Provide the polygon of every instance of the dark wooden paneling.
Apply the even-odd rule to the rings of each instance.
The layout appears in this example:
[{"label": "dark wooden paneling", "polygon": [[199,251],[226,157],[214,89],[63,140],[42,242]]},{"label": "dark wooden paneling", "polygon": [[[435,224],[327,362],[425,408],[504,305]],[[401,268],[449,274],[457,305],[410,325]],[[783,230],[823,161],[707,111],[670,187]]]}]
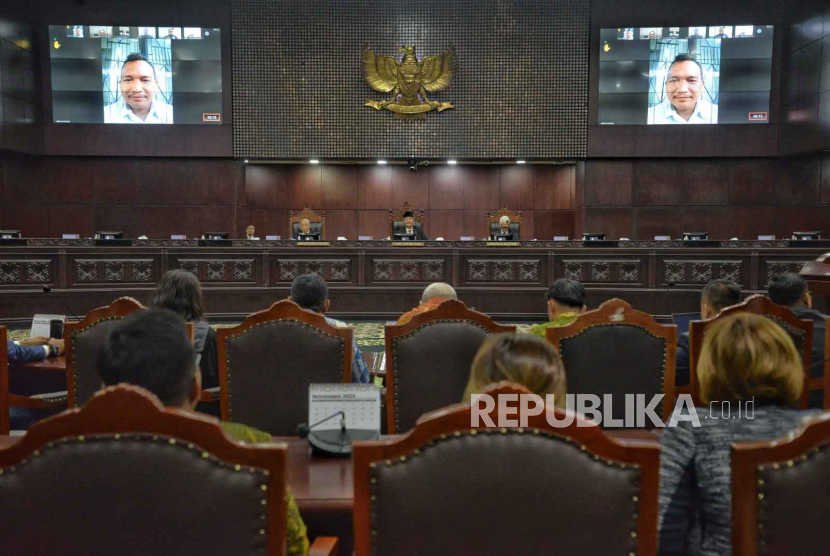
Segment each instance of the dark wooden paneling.
[{"label": "dark wooden paneling", "polygon": [[272,165],[249,165],[245,166],[245,206],[251,209],[273,210],[287,208],[287,188],[284,167]]},{"label": "dark wooden paneling", "polygon": [[774,189],[777,178],[777,166],[774,160],[743,160],[730,167],[729,180],[729,205],[757,205],[769,203],[774,195]]},{"label": "dark wooden paneling", "polygon": [[810,205],[819,204],[820,200],[821,158],[816,156],[809,156],[786,159],[782,160],[782,164],[779,170],[781,178],[775,182],[775,194],[774,203],[780,205]]},{"label": "dark wooden paneling", "polygon": [[730,236],[742,238],[755,238],[759,235],[776,235],[776,237],[785,237],[784,227],[780,225],[779,211],[769,206],[733,206],[729,208]]},{"label": "dark wooden paneling", "polygon": [[800,61],[799,70],[798,89],[800,98],[813,97],[818,95],[821,78],[822,60],[822,41],[818,40],[803,48]]},{"label": "dark wooden paneling", "polygon": [[7,204],[39,202],[43,200],[48,192],[39,158],[24,156],[6,156],[2,160],[3,205]]},{"label": "dark wooden paneling", "polygon": [[522,216],[523,220],[521,226],[521,240],[528,240],[536,238],[535,232],[534,217],[534,210],[522,210]]},{"label": "dark wooden paneling", "polygon": [[534,166],[520,165],[501,166],[500,177],[500,190],[499,203],[500,207],[507,207],[511,209],[525,209],[534,207],[535,185],[535,170]]},{"label": "dark wooden paneling", "polygon": [[632,238],[633,226],[631,208],[589,208],[585,208],[584,232],[605,233],[609,240],[624,237]]},{"label": "dark wooden paneling", "polygon": [[388,208],[394,208],[402,206],[405,202],[409,202],[412,207],[424,209],[428,208],[429,202],[429,172],[421,170],[416,172],[410,171],[406,166],[392,166],[392,207]]},{"label": "dark wooden paneling", "polygon": [[821,190],[821,204],[826,205],[830,205],[830,155],[825,155],[822,159],[822,167]]},{"label": "dark wooden paneling", "polygon": [[[188,232],[187,230],[188,237],[197,237],[206,232],[211,231],[226,231],[230,233],[232,238],[234,235],[234,218],[233,207],[229,206],[224,207],[196,206],[186,208]],[[157,217],[162,217],[164,213],[155,209],[154,214]],[[244,230],[236,231],[236,237],[241,236]]]},{"label": "dark wooden paneling", "polygon": [[575,237],[575,210],[534,210],[534,227],[535,237],[541,240],[549,240],[556,236],[562,236]]},{"label": "dark wooden paneling", "polygon": [[338,236],[342,236],[352,240],[357,239],[358,233],[358,211],[354,210],[326,210],[326,239],[331,240],[335,240]]},{"label": "dark wooden paneling", "polygon": [[588,158],[619,157],[623,158],[706,157],[760,157],[776,156],[778,152],[778,126],[772,123],[764,125],[741,125],[737,124],[718,126],[646,126],[616,125],[612,126],[588,125]]},{"label": "dark wooden paneling", "polygon": [[681,232],[680,227],[680,207],[644,207],[635,209],[634,237],[630,239],[652,240],[659,235],[667,235],[674,239],[678,238]]},{"label": "dark wooden paneling", "polygon": [[357,172],[358,188],[358,208],[362,210],[372,209],[389,210],[393,208],[392,197],[392,169],[390,166],[374,165],[359,167]]},{"label": "dark wooden paneling", "polygon": [[429,208],[441,210],[454,209],[463,209],[464,205],[464,184],[466,176],[466,170],[464,166],[442,165],[430,167],[429,178]]},{"label": "dark wooden paneling", "polygon": [[458,240],[463,233],[464,211],[460,210],[430,210],[428,214],[428,221],[427,232],[430,238],[442,237],[446,240]]},{"label": "dark wooden paneling", "polygon": [[237,225],[235,231],[237,237],[244,237],[245,229],[248,224],[254,224],[256,231],[256,236],[263,240],[270,235],[277,235],[287,239],[288,227],[288,211],[284,210],[250,210],[247,222],[239,220],[239,213],[237,216]]},{"label": "dark wooden paneling", "polygon": [[[730,218],[729,207],[725,206],[697,207],[688,206],[686,207],[681,207],[680,218],[680,233],[696,231],[704,231],[709,233],[711,239],[716,240],[723,240],[728,239],[736,235],[737,228],[734,223]],[[745,239],[753,239],[746,235]]]},{"label": "dark wooden paneling", "polygon": [[46,155],[65,156],[124,156],[128,154],[134,156],[159,157],[232,157],[232,130],[230,125],[154,126],[132,126],[129,134],[110,126],[95,124],[55,124],[47,122],[44,126],[44,151]]},{"label": "dark wooden paneling", "polygon": [[633,200],[635,205],[675,205],[679,202],[680,168],[674,161],[637,161],[634,166],[633,181]]},{"label": "dark wooden paneling", "polygon": [[691,160],[684,162],[680,170],[681,176],[680,203],[684,205],[724,205],[728,203],[729,177],[729,164],[718,161],[708,162]]},{"label": "dark wooden paneling", "polygon": [[[481,210],[465,210],[463,214],[463,226],[461,235],[472,237],[479,239],[487,237],[488,224],[487,213],[493,211]],[[448,239],[457,239],[455,238],[445,238]]]},{"label": "dark wooden paneling", "polygon": [[307,206],[314,208],[320,208],[322,205],[322,168],[318,165],[303,165],[288,167],[286,180],[288,189],[289,207],[293,209],[301,209]]},{"label": "dark wooden paneling", "polygon": [[371,236],[375,239],[380,239],[389,237],[390,232],[388,212],[384,210],[360,210],[358,218],[358,235]]},{"label": "dark wooden paneling", "polygon": [[92,206],[88,204],[80,205],[65,204],[58,206],[51,206],[48,208],[49,222],[49,229],[48,234],[44,237],[61,237],[65,233],[73,233],[80,234],[81,237],[91,237],[95,230],[93,230]]},{"label": "dark wooden paneling", "polygon": [[211,159],[202,161],[187,161],[189,175],[187,179],[190,185],[189,204],[200,206],[210,205],[219,206],[232,206],[234,198],[233,184],[244,177],[244,167],[236,163],[224,160]]},{"label": "dark wooden paneling", "polygon": [[49,237],[48,209],[42,204],[10,204],[4,203],[1,211],[3,228],[13,229],[17,229],[21,230],[22,234],[27,237]]},{"label": "dark wooden paneling", "polygon": [[499,206],[499,185],[500,176],[498,168],[487,166],[483,167],[479,166],[465,166],[465,177],[463,189],[464,205],[464,210],[496,210]]},{"label": "dark wooden paneling", "polygon": [[193,183],[188,175],[187,166],[174,160],[150,159],[143,164],[142,169],[144,177],[156,185],[160,199],[160,204],[171,205],[183,205],[189,203],[190,189]]},{"label": "dark wooden paneling", "polygon": [[[94,171],[90,172],[91,166],[83,164],[82,162],[70,159],[61,159],[61,163],[53,172],[63,172],[63,176],[71,176],[76,173],[85,173],[91,178],[93,189],[93,200],[96,204],[115,205],[147,204],[153,202],[145,200],[141,186],[143,178],[139,170],[139,159],[123,159],[113,158],[95,160]],[[62,182],[71,181],[64,178]]]},{"label": "dark wooden paneling", "polygon": [[606,161],[591,161],[586,164],[584,192],[584,206],[632,205],[632,187],[633,165],[632,161]]},{"label": "dark wooden paneling", "polygon": [[358,205],[358,191],[356,167],[350,166],[327,165],[322,167],[322,207],[333,209],[356,209]]},{"label": "dark wooden paneling", "polygon": [[535,208],[538,210],[542,209],[553,210],[566,210],[574,208],[575,166],[571,165],[561,166],[540,166],[536,168]]}]

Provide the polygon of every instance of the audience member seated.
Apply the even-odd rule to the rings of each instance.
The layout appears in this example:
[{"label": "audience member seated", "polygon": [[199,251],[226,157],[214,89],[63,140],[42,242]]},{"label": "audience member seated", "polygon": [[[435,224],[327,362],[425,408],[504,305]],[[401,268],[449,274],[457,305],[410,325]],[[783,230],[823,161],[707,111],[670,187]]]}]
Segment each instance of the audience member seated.
[{"label": "audience member seated", "polygon": [[39,361],[50,357],[54,357],[64,353],[64,340],[53,339],[37,336],[19,342],[15,341],[7,340],[7,352],[9,364],[23,364],[35,361]]},{"label": "audience member seated", "polygon": [[443,302],[450,299],[456,300],[458,299],[456,291],[448,284],[439,282],[431,284],[424,290],[419,306],[411,310],[400,317],[397,322],[398,325],[406,324],[416,315],[435,309]]},{"label": "audience member seated", "polygon": [[203,389],[219,387],[218,374],[217,343],[216,331],[204,320],[204,303],[202,289],[199,279],[189,271],[179,269],[169,271],[164,274],[158,284],[151,302],[151,307],[161,309],[169,309],[188,322],[193,322],[195,326],[195,338],[194,345],[197,355],[197,363],[200,367]]},{"label": "audience member seated", "polygon": [[[821,378],[823,374],[823,361],[825,357],[826,317],[816,310],[812,309],[812,296],[807,287],[805,279],[800,275],[792,273],[785,273],[772,276],[768,288],[768,295],[773,302],[787,307],[800,319],[814,321],[810,373],[811,378]],[[821,408],[823,404],[823,391],[815,390],[810,393],[808,406],[812,408]]]},{"label": "audience member seated", "polygon": [[532,326],[530,332],[546,339],[546,329],[552,327],[559,327],[569,324],[578,318],[580,314],[586,311],[585,299],[586,295],[584,286],[579,281],[563,278],[555,281],[546,294],[547,309],[550,322]]},{"label": "audience member seated", "polygon": [[471,372],[464,396],[464,401],[470,403],[473,394],[483,393],[488,387],[502,381],[506,381],[524,386],[531,392],[544,398],[548,394],[554,394],[554,405],[565,408],[567,387],[565,370],[561,358],[548,342],[527,334],[500,334],[490,336],[479,349],[471,366]]},{"label": "audience member seated", "polygon": [[[105,387],[125,383],[142,387],[156,395],[165,406],[180,408],[185,411],[193,411],[198,402],[201,391],[201,377],[194,348],[186,334],[183,320],[171,311],[163,309],[150,309],[137,312],[127,317],[107,334],[97,354],[97,368]],[[287,514],[287,535],[288,555],[307,555],[309,548],[305,527],[291,492],[287,487],[286,492]],[[271,438],[270,434],[236,423],[221,423],[227,434],[236,440],[249,443],[268,442]]]},{"label": "audience member seated", "polygon": [[803,386],[803,371],[800,357],[787,333],[771,320],[759,315],[742,313],[729,316],[713,325],[705,336],[697,372],[700,388],[700,399],[707,407],[696,408],[699,426],[689,421],[679,421],[675,427],[666,428],[661,438],[660,501],[659,526],[661,556],[682,555],[731,556],[731,506],[730,443],[771,439],[781,436],[799,424],[807,412],[797,411]]},{"label": "audience member seated", "polygon": [[[713,318],[725,308],[740,303],[741,290],[739,285],[731,281],[719,279],[711,281],[704,286],[701,295],[700,309],[701,319],[706,320]],[[679,335],[676,355],[675,382],[676,386],[687,386],[690,382],[690,337],[688,331]]]},{"label": "audience member seated", "polygon": [[[325,316],[330,307],[327,284],[323,278],[316,274],[306,274],[296,278],[292,283],[290,300],[298,304],[301,308],[321,314],[325,317],[327,322],[333,326],[344,328],[348,327],[344,322]],[[352,383],[370,383],[369,370],[357,342],[353,341]]]}]

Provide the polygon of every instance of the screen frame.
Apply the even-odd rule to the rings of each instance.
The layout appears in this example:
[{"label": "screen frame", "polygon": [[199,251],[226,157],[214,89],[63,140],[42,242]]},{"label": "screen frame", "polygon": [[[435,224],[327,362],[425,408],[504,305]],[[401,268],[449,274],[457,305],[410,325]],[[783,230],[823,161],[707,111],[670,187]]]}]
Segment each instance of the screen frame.
[{"label": "screen frame", "polygon": [[[233,157],[232,133],[233,125],[232,100],[232,32],[230,12],[226,4],[213,0],[208,0],[200,4],[186,0],[174,13],[164,12],[151,16],[137,8],[121,8],[96,3],[95,10],[57,9],[37,25],[43,107],[44,151],[45,155],[118,156],[146,156]],[[51,69],[50,25],[80,25],[123,26],[127,22],[139,22],[152,23],[156,26],[216,28],[220,29],[222,81],[222,122],[214,124],[176,124],[154,125],[119,124],[57,123],[53,122],[53,103]]]}]

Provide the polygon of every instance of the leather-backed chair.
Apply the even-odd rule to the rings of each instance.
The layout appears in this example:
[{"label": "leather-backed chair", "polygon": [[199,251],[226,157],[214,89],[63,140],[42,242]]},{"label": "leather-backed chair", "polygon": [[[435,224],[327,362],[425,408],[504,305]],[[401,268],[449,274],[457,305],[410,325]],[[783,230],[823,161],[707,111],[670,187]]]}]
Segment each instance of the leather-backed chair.
[{"label": "leather-backed chair", "polygon": [[[655,444],[622,444],[606,435],[601,428],[567,410],[548,406],[541,414],[528,417],[527,428],[488,428],[485,419],[476,427],[471,426],[472,412],[470,405],[458,404],[423,416],[408,434],[392,440],[354,443],[354,500],[355,553],[361,555],[462,554],[466,556],[503,556],[521,554],[591,555],[616,553],[649,556],[656,555],[659,469],[659,447]],[[492,395],[529,393],[523,387],[502,382],[487,392]],[[556,418],[565,427],[552,427],[547,417]],[[486,413],[498,425],[496,409]]]},{"label": "leather-backed chair", "polygon": [[295,436],[297,425],[308,420],[308,385],[314,383],[351,383],[353,348],[353,329],[331,326],[322,315],[303,309],[290,300],[283,300],[262,311],[250,315],[238,326],[217,329],[221,410],[222,420],[239,422],[271,433],[276,436]]},{"label": "leather-backed chair", "polygon": [[727,316],[745,312],[764,316],[770,319],[782,328],[794,342],[796,349],[800,354],[805,372],[804,378],[805,386],[802,394],[801,407],[806,409],[811,389],[819,390],[824,389],[824,382],[820,377],[811,381],[808,373],[811,363],[811,354],[813,338],[813,321],[800,319],[786,307],[776,304],[769,298],[759,293],[748,297],[741,303],[724,309],[714,318],[703,321],[691,321],[689,325],[690,347],[690,383],[692,395],[696,404],[700,404],[698,379],[696,371],[701,352],[706,330],[721,319]]},{"label": "leather-backed chair", "polygon": [[293,238],[300,230],[300,223],[302,219],[307,218],[310,224],[310,228],[309,233],[320,234],[320,240],[326,239],[325,230],[325,211],[318,211],[307,206],[297,213],[292,210],[289,217],[289,238]]},{"label": "leather-backed chair", "polygon": [[8,555],[117,553],[122,556],[144,556],[150,554],[198,554],[202,556],[236,554],[284,555],[286,533],[285,474],[286,450],[285,445],[244,445],[227,438],[216,420],[175,409],[165,409],[154,395],[136,386],[121,385],[96,393],[83,408],[68,411],[35,424],[20,442],[0,451],[0,498],[0,520],[4,525],[3,553]]},{"label": "leather-backed chair", "polygon": [[[546,330],[547,338],[562,357],[566,373],[568,394],[594,394],[602,400],[605,394],[612,394],[612,418],[625,419],[625,394],[644,394],[647,405],[655,395],[664,394],[662,402],[662,420],[667,421],[671,414],[674,400],[677,329],[675,325],[664,326],[658,323],[649,315],[632,309],[631,305],[621,299],[613,299],[605,302],[596,310],[586,312],[573,322],[563,327],[551,327]],[[651,420],[638,425],[653,428]]]},{"label": "leather-backed chair", "polygon": [[510,210],[505,207],[500,209],[496,214],[487,213],[488,224],[486,237],[490,237],[494,233],[498,233],[501,229],[499,221],[502,216],[508,216],[510,219],[509,230],[513,233],[517,240],[521,239],[521,233],[522,212]]},{"label": "leather-backed chair", "polygon": [[825,532],[816,520],[830,513],[830,499],[825,495],[830,488],[830,416],[826,412],[806,421],[803,425],[783,437],[767,441],[731,444],[732,512],[732,555],[743,556],[797,554],[801,556],[822,556],[827,554],[827,541]]},{"label": "leather-backed chair", "polygon": [[77,322],[67,322],[64,327],[67,382],[67,403],[69,408],[84,405],[101,386],[101,382],[96,363],[98,349],[107,333],[125,317],[146,307],[131,297],[121,297],[108,306],[98,308],[88,312],[82,320]]},{"label": "leather-backed chair", "polygon": [[465,304],[456,300],[449,300],[442,303],[435,309],[414,316],[410,322],[402,325],[386,325],[385,330],[386,358],[386,393],[387,433],[392,434],[408,430],[422,414],[457,402],[462,399],[469,377],[471,364],[478,350],[489,334],[515,332],[515,326],[504,326],[496,323],[486,315],[467,308]]},{"label": "leather-backed chair", "polygon": [[405,226],[403,221],[405,212],[412,212],[414,220],[414,228],[422,230],[423,226],[424,211],[421,209],[413,209],[407,200],[399,209],[394,211],[392,210],[389,211],[390,227],[390,239],[394,239],[396,233],[401,234],[405,234]]}]

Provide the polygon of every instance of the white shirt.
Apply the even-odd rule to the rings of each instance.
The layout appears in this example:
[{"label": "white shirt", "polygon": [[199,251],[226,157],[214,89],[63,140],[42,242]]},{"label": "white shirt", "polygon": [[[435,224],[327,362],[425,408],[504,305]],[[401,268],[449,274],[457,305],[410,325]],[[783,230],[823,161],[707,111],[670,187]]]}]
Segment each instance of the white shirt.
[{"label": "white shirt", "polygon": [[716,124],[718,119],[718,106],[703,100],[699,99],[696,104],[695,109],[688,121],[678,114],[670,102],[667,97],[666,100],[660,104],[656,105],[649,109],[648,116],[648,124]]},{"label": "white shirt", "polygon": [[122,97],[120,100],[105,107],[105,123],[128,123],[151,124],[173,124],[173,106],[156,99],[152,101],[147,117],[143,120],[139,117],[135,115],[131,108],[126,103]]}]

